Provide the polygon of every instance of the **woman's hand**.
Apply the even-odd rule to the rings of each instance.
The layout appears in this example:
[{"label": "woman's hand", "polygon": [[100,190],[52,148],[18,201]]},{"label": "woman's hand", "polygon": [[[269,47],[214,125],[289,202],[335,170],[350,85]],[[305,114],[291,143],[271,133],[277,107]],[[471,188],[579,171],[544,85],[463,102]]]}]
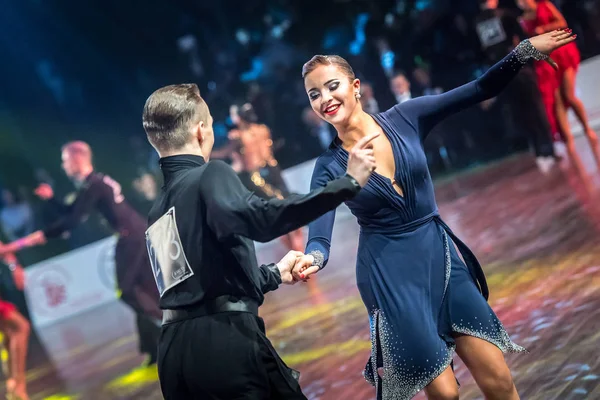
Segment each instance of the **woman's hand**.
[{"label": "woman's hand", "polygon": [[302,281],[306,281],[310,279],[310,275],[317,273],[320,269],[318,265],[314,265],[315,260],[313,255],[307,254],[309,255],[303,255],[297,260],[292,273],[295,280]]},{"label": "woman's hand", "polygon": [[[548,56],[555,50],[567,44],[572,42],[576,39],[577,35],[572,35],[572,29],[566,28],[564,29],[556,30],[530,38],[529,40],[532,45],[541,53]],[[558,68],[557,64],[550,58],[545,59],[556,71]]]}]

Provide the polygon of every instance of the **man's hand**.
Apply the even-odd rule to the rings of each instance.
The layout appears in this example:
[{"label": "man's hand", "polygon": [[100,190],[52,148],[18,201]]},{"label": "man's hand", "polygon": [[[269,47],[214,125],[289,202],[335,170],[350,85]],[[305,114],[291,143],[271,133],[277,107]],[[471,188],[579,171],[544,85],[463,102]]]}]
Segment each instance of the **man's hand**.
[{"label": "man's hand", "polygon": [[303,255],[303,253],[298,251],[290,251],[276,264],[280,272],[282,283],[292,285],[298,281],[293,278],[292,271],[296,263]]},{"label": "man's hand", "polygon": [[53,190],[51,186],[45,183],[41,183],[35,190],[34,193],[39,197],[44,200],[48,200],[52,198],[53,198]]},{"label": "man's hand", "polygon": [[356,180],[361,187],[364,187],[372,173],[375,170],[376,166],[373,148],[371,141],[379,136],[379,132],[371,135],[364,137],[357,142],[354,147],[350,150],[348,160],[346,172]]},{"label": "man's hand", "polygon": [[44,232],[40,230],[38,230],[23,238],[24,242],[24,246],[22,247],[31,247],[39,245],[42,245],[46,243],[46,238]]},{"label": "man's hand", "polygon": [[301,280],[305,281],[311,278],[310,276],[318,272],[320,269],[318,265],[314,265],[314,258],[311,254],[306,255],[302,254],[300,258],[297,261],[292,273],[295,280],[297,281]]}]

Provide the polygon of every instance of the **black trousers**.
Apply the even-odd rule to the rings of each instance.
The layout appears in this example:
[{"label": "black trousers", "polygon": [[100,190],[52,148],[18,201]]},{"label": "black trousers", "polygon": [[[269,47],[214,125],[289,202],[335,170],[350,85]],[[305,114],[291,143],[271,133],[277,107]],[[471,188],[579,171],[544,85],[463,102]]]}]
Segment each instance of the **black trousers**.
[{"label": "black trousers", "polygon": [[120,238],[115,249],[115,258],[117,282],[122,293],[121,300],[133,309],[136,315],[136,324],[138,333],[140,353],[149,355],[152,361],[156,361],[161,328],[160,323],[162,312],[159,307],[159,296],[150,265],[143,232],[137,232],[137,234]]},{"label": "black trousers", "polygon": [[185,320],[163,325],[159,343],[158,366],[161,388],[165,400],[284,400],[306,400],[294,375],[295,371],[288,368],[278,355],[266,336],[262,319],[249,312],[224,312]]},{"label": "black trousers", "polygon": [[541,157],[554,156],[553,144],[551,128],[546,113],[537,82],[537,78],[532,68],[528,66],[522,68],[515,78],[511,82],[505,90],[500,94],[499,99],[503,107],[508,109],[513,118],[512,124],[514,128],[527,136],[537,157]]}]

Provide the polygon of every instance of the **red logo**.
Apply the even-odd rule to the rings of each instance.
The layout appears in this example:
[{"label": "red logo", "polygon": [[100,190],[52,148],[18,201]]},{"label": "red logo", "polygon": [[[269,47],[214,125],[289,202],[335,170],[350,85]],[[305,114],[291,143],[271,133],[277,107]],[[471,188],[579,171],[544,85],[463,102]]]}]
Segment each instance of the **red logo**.
[{"label": "red logo", "polygon": [[30,298],[29,302],[36,310],[39,314],[46,315],[50,315],[55,314],[58,309],[68,304],[68,288],[67,286],[70,282],[70,275],[62,266],[55,264],[46,265],[32,272],[31,276],[29,277],[27,291]]},{"label": "red logo", "polygon": [[49,307],[56,307],[64,303],[66,299],[66,289],[65,285],[61,282],[52,281],[51,279],[44,279],[41,283],[45,293],[46,297],[46,302]]}]

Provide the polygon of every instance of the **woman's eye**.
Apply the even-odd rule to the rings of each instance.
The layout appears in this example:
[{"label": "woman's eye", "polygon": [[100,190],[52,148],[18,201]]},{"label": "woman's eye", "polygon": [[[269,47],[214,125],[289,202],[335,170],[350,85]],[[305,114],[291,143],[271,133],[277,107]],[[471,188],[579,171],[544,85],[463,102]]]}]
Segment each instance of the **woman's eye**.
[{"label": "woman's eye", "polygon": [[335,90],[339,87],[339,83],[337,82],[332,84],[331,84],[329,88],[330,91],[334,91]]}]

